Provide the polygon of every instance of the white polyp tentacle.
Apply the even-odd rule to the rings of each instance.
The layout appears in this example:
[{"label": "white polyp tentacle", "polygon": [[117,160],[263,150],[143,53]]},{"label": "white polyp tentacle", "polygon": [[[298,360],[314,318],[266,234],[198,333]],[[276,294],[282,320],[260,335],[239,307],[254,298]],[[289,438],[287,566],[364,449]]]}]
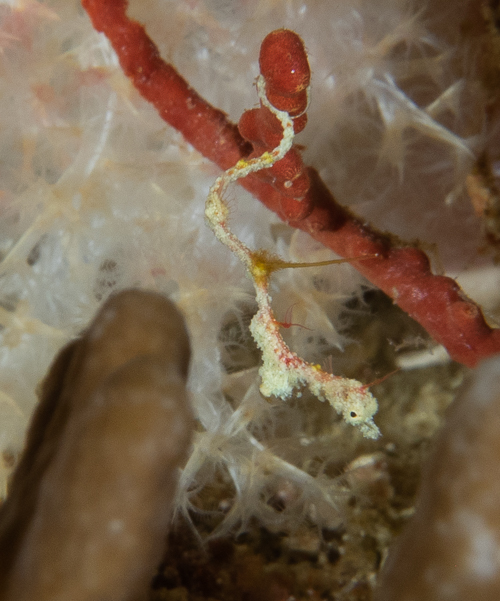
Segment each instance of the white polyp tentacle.
[{"label": "white polyp tentacle", "polygon": [[208,222],[218,239],[234,252],[246,267],[253,280],[259,309],[250,324],[251,333],[262,354],[263,363],[259,371],[262,381],[260,389],[264,396],[276,396],[283,399],[289,398],[297,387],[307,386],[313,394],[321,400],[327,400],[344,418],[347,422],[357,426],[367,438],[377,438],[380,433],[373,421],[373,416],[377,410],[377,403],[369,391],[358,381],[334,376],[321,370],[319,366],[308,363],[291,351],[281,336],[278,323],[273,314],[268,288],[268,283],[270,272],[257,266],[255,260],[256,254],[249,248],[230,230],[228,223],[229,209],[224,200],[224,194],[229,184],[252,173],[270,167],[283,158],[292,146],[294,137],[294,128],[292,120],[288,113],[277,109],[269,103],[265,91],[265,81],[261,75],[256,82],[260,101],[279,119],[283,129],[283,134],[279,145],[271,151],[252,159],[242,159],[219,177],[210,189],[205,208],[205,214]]}]

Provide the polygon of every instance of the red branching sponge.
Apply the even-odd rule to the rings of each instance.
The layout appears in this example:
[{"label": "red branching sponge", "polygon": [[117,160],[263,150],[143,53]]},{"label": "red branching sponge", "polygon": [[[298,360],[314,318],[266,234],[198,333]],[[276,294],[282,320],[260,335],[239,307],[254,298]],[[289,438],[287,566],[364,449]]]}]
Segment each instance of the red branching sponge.
[{"label": "red branching sponge", "polygon": [[[310,80],[310,70],[303,42],[297,33],[284,29],[268,33],[261,46],[259,61],[260,69],[265,82],[266,96],[270,104],[279,110],[287,112],[292,118],[295,133],[301,132],[307,122],[306,113]],[[270,168],[261,171],[256,175],[271,185],[283,195],[280,205],[282,215],[288,220],[304,219],[312,210],[311,202],[304,199],[309,189],[309,179],[300,153],[293,147],[284,157]],[[270,151],[278,145],[282,136],[282,125],[266,106],[244,112],[238,125],[241,135],[252,143],[254,149],[250,158],[259,156],[265,151]]]},{"label": "red branching sponge", "polygon": [[143,26],[127,17],[126,12],[128,0],[82,0],[82,4],[91,17],[95,29],[106,34],[119,57],[121,67],[143,97],[154,105],[161,117],[180,132],[200,153],[209,158],[223,169],[227,169],[251,151],[251,147],[239,135],[236,126],[228,122],[226,114],[213,107],[197,94],[172,66],[164,62],[152,40],[147,35]]},{"label": "red branching sponge", "polygon": [[[299,201],[261,179],[256,173],[238,182],[292,226],[302,229],[343,257],[353,257],[365,254],[377,254],[378,258],[357,262],[355,266],[375,285],[383,290],[429,332],[437,341],[445,346],[453,359],[471,367],[484,358],[500,352],[500,330],[489,328],[479,307],[466,298],[453,279],[432,275],[426,254],[415,248],[397,248],[389,236],[385,236],[363,223],[337,203],[314,169],[309,167],[303,171],[308,177],[309,188],[303,199]],[[145,99],[153,103],[162,118],[181,132],[189,143],[225,170],[252,152],[252,148],[226,116],[202,99],[172,67],[161,59],[158,50],[141,25],[126,16],[127,0],[81,0],[97,30],[105,33],[114,47],[124,71]],[[298,43],[301,39],[292,32],[281,31],[266,37],[264,56],[261,60],[261,69],[270,90],[270,103],[293,100],[288,109],[299,111],[299,100],[308,84],[304,59],[299,58]],[[265,147],[278,132],[263,125],[270,117],[255,118],[244,115],[240,124],[245,136],[254,142],[256,153],[259,139]],[[295,131],[300,131],[305,124],[305,114],[295,119]],[[280,61],[273,59],[274,53],[280,54]]]},{"label": "red branching sponge", "polygon": [[[310,84],[310,69],[302,40],[295,32],[284,29],[271,32],[266,36],[261,45],[259,61],[260,70],[266,82],[267,90],[278,96],[291,97],[295,98],[304,93]],[[280,107],[272,102],[273,106],[281,110],[285,110]],[[287,111],[293,116],[291,110]]]}]

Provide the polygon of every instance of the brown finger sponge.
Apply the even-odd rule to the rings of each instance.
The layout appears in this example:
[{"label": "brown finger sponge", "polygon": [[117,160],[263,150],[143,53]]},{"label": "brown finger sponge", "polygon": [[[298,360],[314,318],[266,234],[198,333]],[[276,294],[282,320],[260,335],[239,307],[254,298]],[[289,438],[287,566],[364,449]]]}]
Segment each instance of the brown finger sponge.
[{"label": "brown finger sponge", "polygon": [[189,358],[189,341],[182,316],[171,302],[157,294],[130,289],[112,297],[106,302],[82,337],[64,348],[56,359],[41,389],[41,398],[28,434],[25,452],[14,475],[8,497],[0,512],[0,600],[87,601],[103,599],[110,601],[140,600],[146,595],[147,587],[162,554],[179,472],[190,444],[193,418],[186,390],[186,381]]},{"label": "brown finger sponge", "polygon": [[495,601],[500,598],[500,467],[500,357],[485,361],[476,371],[469,384],[449,409],[445,426],[438,438],[433,454],[425,472],[415,515],[391,551],[382,573],[374,601]]}]

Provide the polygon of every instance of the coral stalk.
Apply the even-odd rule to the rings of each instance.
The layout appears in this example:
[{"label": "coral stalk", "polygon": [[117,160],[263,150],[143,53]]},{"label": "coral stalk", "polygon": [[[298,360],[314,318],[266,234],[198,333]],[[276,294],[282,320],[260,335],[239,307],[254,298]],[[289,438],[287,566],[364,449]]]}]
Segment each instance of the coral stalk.
[{"label": "coral stalk", "polygon": [[445,424],[435,441],[432,454],[423,472],[423,479],[413,518],[390,550],[374,596],[375,601],[466,601],[470,599],[485,601],[497,601],[500,590],[500,518],[497,505],[500,494],[500,482],[498,476],[498,458],[500,451],[500,359],[496,357],[481,364],[448,410]]},{"label": "coral stalk", "polygon": [[163,551],[179,474],[188,450],[194,423],[186,388],[190,346],[182,316],[173,303],[156,293],[126,289],[108,300],[83,336],[64,347],[57,357],[42,386],[40,402],[32,420],[24,453],[14,473],[8,496],[0,511],[0,601],[40,601],[105,599],[109,601],[137,600],[146,598],[148,585]]},{"label": "coral stalk", "polygon": [[[423,326],[434,339],[445,347],[453,359],[469,366],[475,366],[480,359],[500,352],[500,331],[489,327],[485,321],[479,306],[465,296],[453,279],[432,274],[428,258],[421,250],[411,247],[400,247],[400,243],[366,225],[337,203],[315,170],[309,166],[305,172],[309,180],[309,189],[301,200],[288,196],[261,179],[266,175],[252,174],[239,182],[265,205],[292,226],[305,231],[343,257],[377,254],[377,258],[361,262],[355,267],[374,284],[388,294],[398,305]],[[126,16],[127,0],[81,0],[97,30],[106,34],[117,54],[122,68],[144,98],[153,103],[161,117],[184,135],[185,139],[206,157],[225,170],[249,155],[252,149],[225,115],[204,101],[172,67],[161,59],[158,49],[140,24]],[[284,83],[281,77],[278,87]]]}]

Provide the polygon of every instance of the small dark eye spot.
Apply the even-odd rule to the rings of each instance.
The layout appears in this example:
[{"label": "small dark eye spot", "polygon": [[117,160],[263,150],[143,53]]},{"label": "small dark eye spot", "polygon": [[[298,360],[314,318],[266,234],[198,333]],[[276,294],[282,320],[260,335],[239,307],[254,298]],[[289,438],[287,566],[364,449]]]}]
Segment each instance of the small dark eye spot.
[{"label": "small dark eye spot", "polygon": [[351,410],[350,415],[353,418],[357,417],[357,416],[356,412],[352,411]]}]

